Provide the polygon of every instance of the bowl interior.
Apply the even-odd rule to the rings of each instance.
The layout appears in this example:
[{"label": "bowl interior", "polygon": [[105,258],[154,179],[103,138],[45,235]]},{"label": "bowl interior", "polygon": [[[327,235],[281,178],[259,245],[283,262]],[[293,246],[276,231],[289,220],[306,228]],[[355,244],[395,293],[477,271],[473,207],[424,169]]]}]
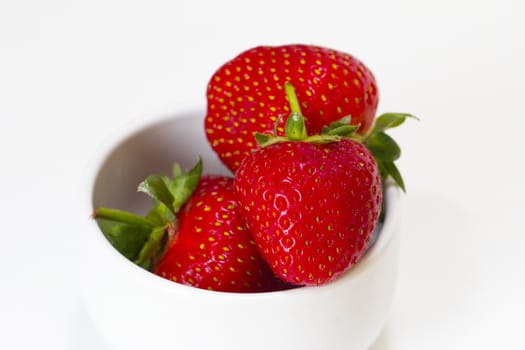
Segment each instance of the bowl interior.
[{"label": "bowl interior", "polygon": [[120,140],[115,144],[110,146],[109,152],[100,166],[94,185],[92,193],[92,203],[93,207],[103,206],[121,209],[143,214],[150,204],[149,197],[136,191],[137,185],[149,175],[154,174],[170,174],[172,164],[177,161],[185,170],[194,166],[199,156],[203,159],[204,173],[226,175],[231,173],[219,160],[208,145],[205,135],[203,122],[205,111],[194,109],[163,118],[143,127],[139,126],[128,136]]},{"label": "bowl interior", "polygon": [[[92,190],[91,202],[92,208],[101,207],[112,207],[133,212],[144,215],[151,206],[151,199],[146,195],[136,191],[137,185],[149,175],[154,174],[170,174],[172,163],[177,162],[185,169],[191,168],[200,156],[203,161],[203,173],[211,174],[232,175],[230,171],[224,166],[208,144],[205,134],[203,122],[205,114],[204,109],[186,108],[175,114],[151,120],[143,120],[123,133],[122,137],[117,137],[114,143],[108,145],[103,151],[103,156],[97,170]],[[384,196],[386,200],[387,212],[386,221],[377,225],[367,252],[360,262],[349,271],[358,270],[363,268],[364,263],[380,253],[382,246],[388,243],[392,230],[388,227],[393,225],[397,215],[399,195],[398,191],[390,183],[386,188]],[[119,254],[115,249],[113,254]]]}]

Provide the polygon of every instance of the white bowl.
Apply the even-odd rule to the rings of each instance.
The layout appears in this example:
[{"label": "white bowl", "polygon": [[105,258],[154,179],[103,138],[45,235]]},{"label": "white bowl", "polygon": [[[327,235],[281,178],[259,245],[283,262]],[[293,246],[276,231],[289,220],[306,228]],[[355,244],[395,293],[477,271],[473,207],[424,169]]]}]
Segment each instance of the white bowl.
[{"label": "white bowl", "polygon": [[[94,220],[90,219],[81,226],[85,236],[83,291],[86,307],[99,333],[111,349],[134,350],[154,349],[215,350],[259,349],[284,350],[328,349],[333,350],[365,349],[371,345],[379,333],[389,313],[396,284],[399,250],[400,192],[390,184],[386,190],[386,218],[377,240],[361,261],[336,281],[322,287],[305,287],[277,292],[244,294],[207,291],[178,284],[159,277],[136,266],[116,251],[104,237]],[[135,192],[137,184],[151,173],[169,173],[172,163],[176,161],[187,167],[192,166],[201,154],[205,165],[204,172],[228,173],[208,146],[203,129],[204,109],[180,106],[167,117],[151,118],[130,126],[101,149],[90,170],[85,190],[84,215],[88,217],[93,208],[100,206],[111,207],[143,213],[150,202],[145,195]]]}]

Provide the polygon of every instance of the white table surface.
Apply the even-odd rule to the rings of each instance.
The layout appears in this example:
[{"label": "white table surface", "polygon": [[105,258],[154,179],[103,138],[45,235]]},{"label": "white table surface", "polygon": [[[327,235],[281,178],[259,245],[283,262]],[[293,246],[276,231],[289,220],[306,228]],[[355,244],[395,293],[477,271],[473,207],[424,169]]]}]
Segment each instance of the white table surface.
[{"label": "white table surface", "polygon": [[0,349],[105,350],[83,308],[76,285],[81,276],[75,259],[80,246],[78,223],[90,214],[78,211],[83,172],[95,149],[122,125],[191,98],[203,103],[208,76],[223,62],[252,45],[300,42],[324,45],[355,54],[375,72],[381,95],[379,111],[409,111],[422,118],[392,132],[405,151],[399,163],[409,188],[404,204],[402,254],[398,291],[389,321],[372,349],[525,349],[525,246],[523,160],[525,114],[523,104],[525,73],[525,6],[520,0],[476,1],[305,1],[301,2],[269,0],[259,2],[211,1],[136,1],[0,0],[0,219]]}]

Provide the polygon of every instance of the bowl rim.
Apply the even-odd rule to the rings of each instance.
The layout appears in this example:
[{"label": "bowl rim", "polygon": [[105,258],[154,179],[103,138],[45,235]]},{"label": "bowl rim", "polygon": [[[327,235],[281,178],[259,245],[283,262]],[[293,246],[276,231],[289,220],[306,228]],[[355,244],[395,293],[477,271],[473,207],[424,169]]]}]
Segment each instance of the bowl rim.
[{"label": "bowl rim", "polygon": [[206,110],[194,101],[184,101],[176,105],[154,113],[132,120],[107,136],[95,149],[92,158],[88,160],[83,183],[84,199],[81,208],[84,218],[87,216],[89,230],[87,239],[95,240],[99,248],[107,250],[108,255],[112,256],[114,266],[120,266],[152,286],[162,289],[168,293],[190,294],[194,297],[213,298],[228,298],[232,297],[258,300],[277,297],[283,295],[306,295],[315,291],[335,289],[345,281],[356,279],[372,266],[377,261],[392,239],[401,214],[402,195],[400,190],[390,179],[385,183],[383,195],[386,203],[385,218],[382,224],[381,231],[376,240],[359,262],[346,271],[335,280],[322,286],[305,286],[291,289],[266,292],[242,293],[217,291],[202,289],[173,282],[152,273],[138,266],[120,254],[102,234],[96,222],[89,213],[93,213],[93,194],[100,171],[112,153],[121,144],[146,130],[189,114],[201,113],[204,117]]}]

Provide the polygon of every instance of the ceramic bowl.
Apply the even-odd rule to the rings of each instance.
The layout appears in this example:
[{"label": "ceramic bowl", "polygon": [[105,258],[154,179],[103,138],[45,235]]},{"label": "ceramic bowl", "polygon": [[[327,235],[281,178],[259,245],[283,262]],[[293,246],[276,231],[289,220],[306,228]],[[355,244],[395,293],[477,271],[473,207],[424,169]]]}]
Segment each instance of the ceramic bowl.
[{"label": "ceramic bowl", "polygon": [[[334,350],[365,349],[370,346],[378,335],[389,313],[396,285],[399,250],[400,193],[394,186],[388,185],[385,192],[386,204],[386,219],[380,228],[377,239],[360,262],[335,281],[320,287],[304,287],[283,291],[250,294],[215,292],[178,284],[159,277],[131,263],[111,246],[93,219],[85,219],[83,236],[85,240],[83,262],[85,268],[82,288],[86,307],[98,332],[110,349],[121,350],[142,350],[146,349],[219,350],[261,349],[284,350],[329,349]],[[85,192],[84,214],[86,218],[95,207],[101,206],[118,208],[143,214],[150,203],[146,196],[135,191],[137,184],[151,173],[170,173],[171,164],[176,161],[190,168],[201,154],[205,165],[204,172],[227,174],[227,170],[221,164],[207,144],[203,128],[204,109],[190,106],[177,106],[173,112],[161,117],[147,118],[129,126],[101,147],[90,167]]]}]

